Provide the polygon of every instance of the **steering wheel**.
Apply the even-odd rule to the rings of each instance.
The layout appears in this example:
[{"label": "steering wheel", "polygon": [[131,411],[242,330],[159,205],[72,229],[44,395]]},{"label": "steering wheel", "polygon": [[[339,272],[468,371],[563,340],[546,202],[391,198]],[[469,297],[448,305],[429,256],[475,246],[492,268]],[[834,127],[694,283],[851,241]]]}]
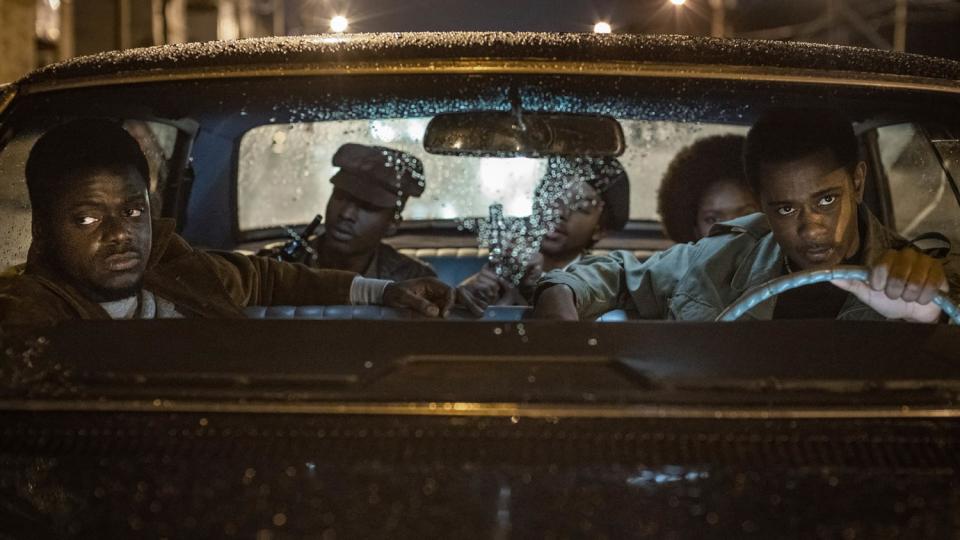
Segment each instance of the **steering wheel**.
[{"label": "steering wheel", "polygon": [[[782,293],[799,287],[838,279],[857,280],[867,282],[869,278],[869,269],[859,266],[838,266],[830,269],[800,271],[768,281],[751,289],[720,313],[715,321],[735,321],[748,311],[765,300]],[[932,301],[950,318],[952,324],[960,324],[960,309],[945,294],[937,294]]]}]

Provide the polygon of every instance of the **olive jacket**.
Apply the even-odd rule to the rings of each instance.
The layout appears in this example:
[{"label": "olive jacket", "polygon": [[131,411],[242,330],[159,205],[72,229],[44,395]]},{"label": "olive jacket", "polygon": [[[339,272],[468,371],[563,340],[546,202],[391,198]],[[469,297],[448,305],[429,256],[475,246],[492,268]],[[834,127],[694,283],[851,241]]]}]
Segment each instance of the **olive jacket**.
[{"label": "olive jacket", "polygon": [[[592,320],[605,312],[617,309],[634,310],[641,319],[712,321],[728,306],[750,289],[787,273],[782,250],[774,239],[763,213],[756,213],[713,226],[708,236],[695,243],[676,245],[641,262],[631,252],[617,251],[607,255],[587,258],[566,269],[549,272],[538,282],[537,294],[550,285],[568,285],[574,293],[576,308],[581,320]],[[902,249],[911,243],[882,225],[862,204],[859,215],[865,265],[873,264],[889,249]],[[839,320],[883,320],[882,316],[849,294],[838,315]],[[744,319],[768,320],[773,318],[776,301],[775,297],[759,304],[745,314]],[[952,298],[956,299],[960,286],[960,274],[948,263],[946,267]]]},{"label": "olive jacket", "polygon": [[[180,313],[187,317],[243,318],[243,308],[250,305],[299,305],[348,304],[350,288],[356,274],[332,270],[314,270],[302,265],[277,262],[269,259],[230,252],[208,251],[193,248],[174,232],[174,221],[167,219],[154,220],[152,249],[143,278],[143,288],[172,302]],[[108,315],[99,304],[85,297],[74,287],[61,280],[55,271],[44,264],[31,248],[23,273],[0,277],[0,324],[46,325],[69,319],[109,319]]]}]

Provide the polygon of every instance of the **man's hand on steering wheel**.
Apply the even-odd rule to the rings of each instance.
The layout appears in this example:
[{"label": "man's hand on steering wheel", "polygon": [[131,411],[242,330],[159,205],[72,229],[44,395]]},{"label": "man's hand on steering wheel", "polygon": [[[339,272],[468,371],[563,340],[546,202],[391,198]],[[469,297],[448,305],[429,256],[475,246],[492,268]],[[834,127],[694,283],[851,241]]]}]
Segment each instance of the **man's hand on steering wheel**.
[{"label": "man's hand on steering wheel", "polygon": [[931,301],[938,292],[948,292],[947,280],[942,264],[937,260],[911,248],[906,248],[901,250],[889,250],[883,256],[870,270],[869,284],[853,280],[833,280],[831,283],[853,294],[861,301],[885,317],[916,322],[937,322],[942,310]]}]

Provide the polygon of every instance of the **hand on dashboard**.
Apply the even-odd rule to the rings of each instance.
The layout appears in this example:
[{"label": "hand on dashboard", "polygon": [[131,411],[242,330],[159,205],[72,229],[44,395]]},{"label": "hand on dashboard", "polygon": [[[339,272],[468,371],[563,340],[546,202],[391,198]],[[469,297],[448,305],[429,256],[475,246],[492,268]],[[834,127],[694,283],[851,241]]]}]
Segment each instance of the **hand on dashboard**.
[{"label": "hand on dashboard", "polygon": [[456,290],[438,279],[430,277],[424,277],[391,283],[384,289],[382,302],[386,307],[407,308],[428,317],[446,317],[454,303],[456,298]]}]

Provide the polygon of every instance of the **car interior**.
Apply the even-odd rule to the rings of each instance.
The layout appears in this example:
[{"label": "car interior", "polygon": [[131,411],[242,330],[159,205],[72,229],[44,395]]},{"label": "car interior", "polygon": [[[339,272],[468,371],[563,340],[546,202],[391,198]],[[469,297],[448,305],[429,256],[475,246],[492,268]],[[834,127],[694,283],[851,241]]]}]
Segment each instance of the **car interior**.
[{"label": "car interior", "polygon": [[[378,143],[409,151],[427,163],[427,189],[422,199],[409,203],[396,234],[385,242],[432,265],[442,281],[455,286],[487,262],[489,252],[464,225],[464,218],[484,218],[489,204],[499,202],[516,215],[528,214],[530,191],[549,155],[584,154],[618,156],[631,181],[631,218],[624,230],[607,234],[592,252],[629,249],[642,258],[671,244],[660,228],[654,206],[657,185],[666,165],[679,149],[706,135],[744,132],[761,109],[774,105],[838,106],[853,119],[869,168],[865,202],[882,221],[911,239],[933,231],[958,243],[956,172],[944,169],[941,150],[929,141],[955,132],[960,122],[941,111],[935,95],[921,104],[909,90],[865,91],[858,88],[803,86],[784,87],[775,82],[737,81],[714,82],[620,77],[604,77],[602,90],[591,76],[383,76],[272,78],[157,83],[125,87],[96,87],[27,97],[4,124],[0,174],[16,181],[5,182],[7,205],[19,211],[19,231],[4,241],[2,267],[21,264],[29,241],[28,212],[24,188],[15,188],[29,144],[46,126],[77,115],[75,103],[84,103],[84,114],[123,119],[151,158],[154,214],[176,219],[179,232],[195,246],[255,253],[265,246],[282,244],[323,210],[330,191],[331,155],[342,142]],[[251,307],[247,314],[256,318],[405,318],[395,310],[362,306]],[[504,144],[502,137],[522,115],[552,133]],[[483,319],[517,321],[530,312],[525,308],[490,307]],[[613,311],[600,320],[625,321],[631,314]],[[466,312],[455,312],[453,318],[468,319]],[[622,141],[606,130],[620,130]],[[190,101],[176,97],[190,92]]]}]

